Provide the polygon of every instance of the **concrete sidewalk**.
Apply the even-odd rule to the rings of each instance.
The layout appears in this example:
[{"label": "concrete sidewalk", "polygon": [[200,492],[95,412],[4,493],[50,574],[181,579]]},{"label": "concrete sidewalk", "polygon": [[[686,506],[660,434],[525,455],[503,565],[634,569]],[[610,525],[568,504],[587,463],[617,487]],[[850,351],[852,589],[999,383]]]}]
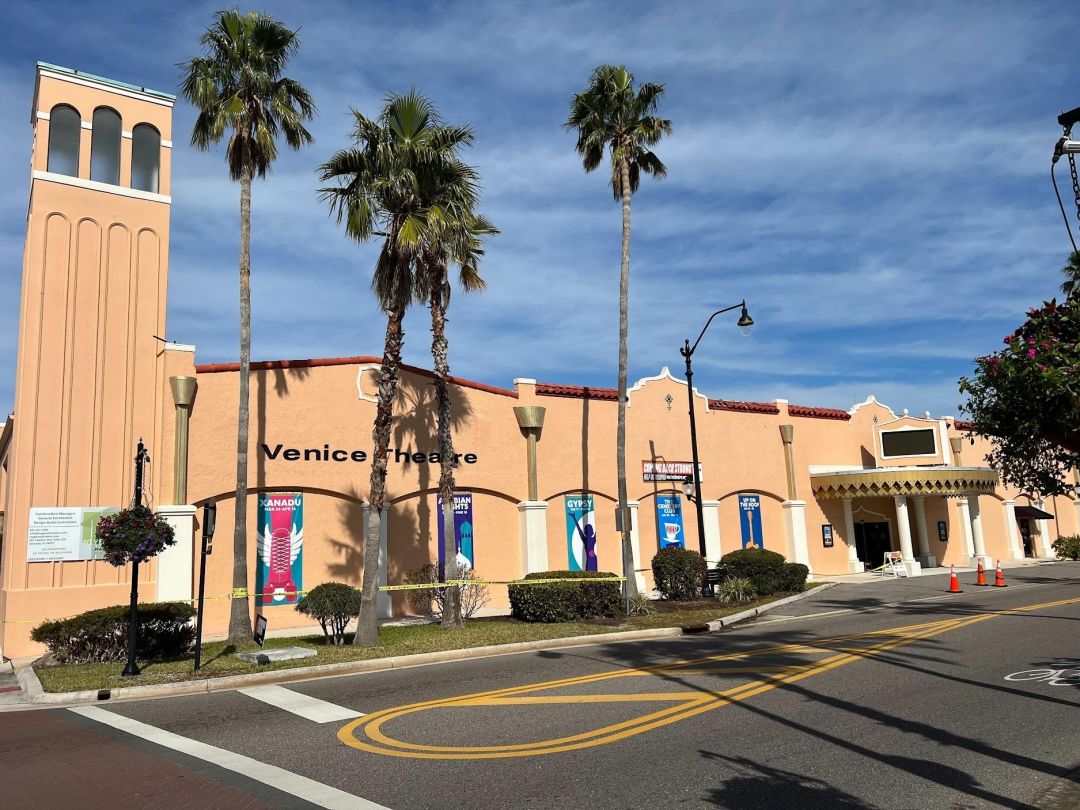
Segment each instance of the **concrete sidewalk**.
[{"label": "concrete sidewalk", "polygon": [[[832,575],[814,575],[813,582],[832,582],[844,584],[859,584],[906,579],[906,577],[895,577],[889,574],[868,571],[860,574]],[[1032,566],[1049,565],[1059,562],[1048,558],[1026,558],[1022,560],[1001,560],[1000,564],[1003,570],[1015,568],[1027,568]],[[950,574],[950,568],[945,565],[934,568],[924,568],[921,573],[921,577]],[[976,567],[966,566],[957,566],[955,570],[958,574],[977,571]],[[994,569],[985,569],[991,577]]]}]

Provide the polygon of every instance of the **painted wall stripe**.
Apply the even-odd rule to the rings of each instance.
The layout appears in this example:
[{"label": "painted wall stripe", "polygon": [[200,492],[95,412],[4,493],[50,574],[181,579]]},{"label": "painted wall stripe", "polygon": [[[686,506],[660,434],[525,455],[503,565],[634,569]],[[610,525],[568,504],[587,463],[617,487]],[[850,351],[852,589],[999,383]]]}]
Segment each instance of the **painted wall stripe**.
[{"label": "painted wall stripe", "polygon": [[69,708],[69,711],[148,741],[262,782],[267,785],[321,807],[336,810],[389,810],[382,806],[338,789],[245,756],[181,736],[94,706]]},{"label": "painted wall stripe", "polygon": [[317,723],[324,723],[352,719],[364,716],[363,713],[326,701],[312,697],[278,685],[271,684],[241,688],[236,691],[247,696]]}]

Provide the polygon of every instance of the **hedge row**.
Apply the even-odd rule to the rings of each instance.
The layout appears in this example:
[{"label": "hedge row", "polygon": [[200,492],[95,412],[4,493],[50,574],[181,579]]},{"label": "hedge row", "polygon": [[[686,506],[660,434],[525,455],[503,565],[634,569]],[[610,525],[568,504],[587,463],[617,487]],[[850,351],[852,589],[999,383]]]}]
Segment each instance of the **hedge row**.
[{"label": "hedge row", "polygon": [[590,582],[591,579],[616,577],[613,573],[585,571],[547,571],[528,574],[523,579],[575,579],[580,581],[508,586],[512,617],[526,622],[560,623],[582,618],[613,617],[620,608],[621,592],[620,582]]},{"label": "hedge row", "polygon": [[[130,605],[118,605],[94,610],[69,618],[44,622],[30,631],[33,641],[44,644],[58,663],[97,663],[123,661],[127,656],[127,639]],[[178,657],[193,652],[195,631],[191,621],[196,611],[191,605],[177,602],[160,603],[140,603],[138,609],[138,635],[137,658],[144,660]]]},{"label": "hedge row", "polygon": [[720,562],[721,578],[744,578],[750,581],[759,596],[765,596],[780,592],[798,592],[803,591],[809,570],[804,564],[786,562],[782,554],[752,547],[731,552],[723,556]]}]

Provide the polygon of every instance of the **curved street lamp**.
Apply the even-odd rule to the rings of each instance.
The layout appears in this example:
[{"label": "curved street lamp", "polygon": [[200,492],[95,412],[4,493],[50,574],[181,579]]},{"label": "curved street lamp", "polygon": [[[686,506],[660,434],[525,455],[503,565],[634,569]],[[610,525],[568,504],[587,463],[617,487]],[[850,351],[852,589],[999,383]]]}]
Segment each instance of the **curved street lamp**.
[{"label": "curved street lamp", "polygon": [[744,299],[740,303],[716,311],[710,316],[693,345],[686,339],[680,352],[684,358],[687,384],[693,471],[692,476],[688,476],[683,488],[684,493],[689,500],[694,503],[696,508],[699,548],[700,555],[705,558],[706,550],[703,511],[700,489],[700,471],[694,407],[692,378],[693,374],[691,359],[703,336],[716,316],[737,309],[742,309],[737,324],[744,336],[750,336],[754,322],[750,316]]}]

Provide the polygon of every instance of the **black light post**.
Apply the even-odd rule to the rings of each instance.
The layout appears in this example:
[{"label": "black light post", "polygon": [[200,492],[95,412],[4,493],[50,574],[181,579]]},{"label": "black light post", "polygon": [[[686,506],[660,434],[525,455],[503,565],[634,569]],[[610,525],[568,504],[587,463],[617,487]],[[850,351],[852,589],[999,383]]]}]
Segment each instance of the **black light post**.
[{"label": "black light post", "polygon": [[216,502],[210,502],[205,505],[203,515],[199,587],[197,613],[194,671],[198,672],[201,665],[201,652],[204,608],[206,559],[212,552],[212,541],[215,529],[216,519]]},{"label": "black light post", "polygon": [[692,379],[693,374],[691,360],[693,354],[712,321],[717,315],[741,308],[741,314],[737,323],[744,335],[748,335],[754,323],[748,313],[745,300],[737,304],[714,312],[709,318],[697,339],[691,347],[688,337],[680,351],[684,358],[687,384],[693,469],[692,474],[693,494],[689,491],[689,487],[684,488],[686,496],[695,503],[698,529],[699,552],[704,559],[706,551],[703,510],[700,488],[700,473]]},{"label": "black light post", "polygon": [[[136,661],[137,633],[138,572],[140,563],[136,557],[132,562],[127,660],[122,676],[136,676],[141,673]],[[140,437],[135,458],[134,494],[133,501],[133,506],[141,506],[143,499],[143,464],[150,461],[149,455]]]}]

